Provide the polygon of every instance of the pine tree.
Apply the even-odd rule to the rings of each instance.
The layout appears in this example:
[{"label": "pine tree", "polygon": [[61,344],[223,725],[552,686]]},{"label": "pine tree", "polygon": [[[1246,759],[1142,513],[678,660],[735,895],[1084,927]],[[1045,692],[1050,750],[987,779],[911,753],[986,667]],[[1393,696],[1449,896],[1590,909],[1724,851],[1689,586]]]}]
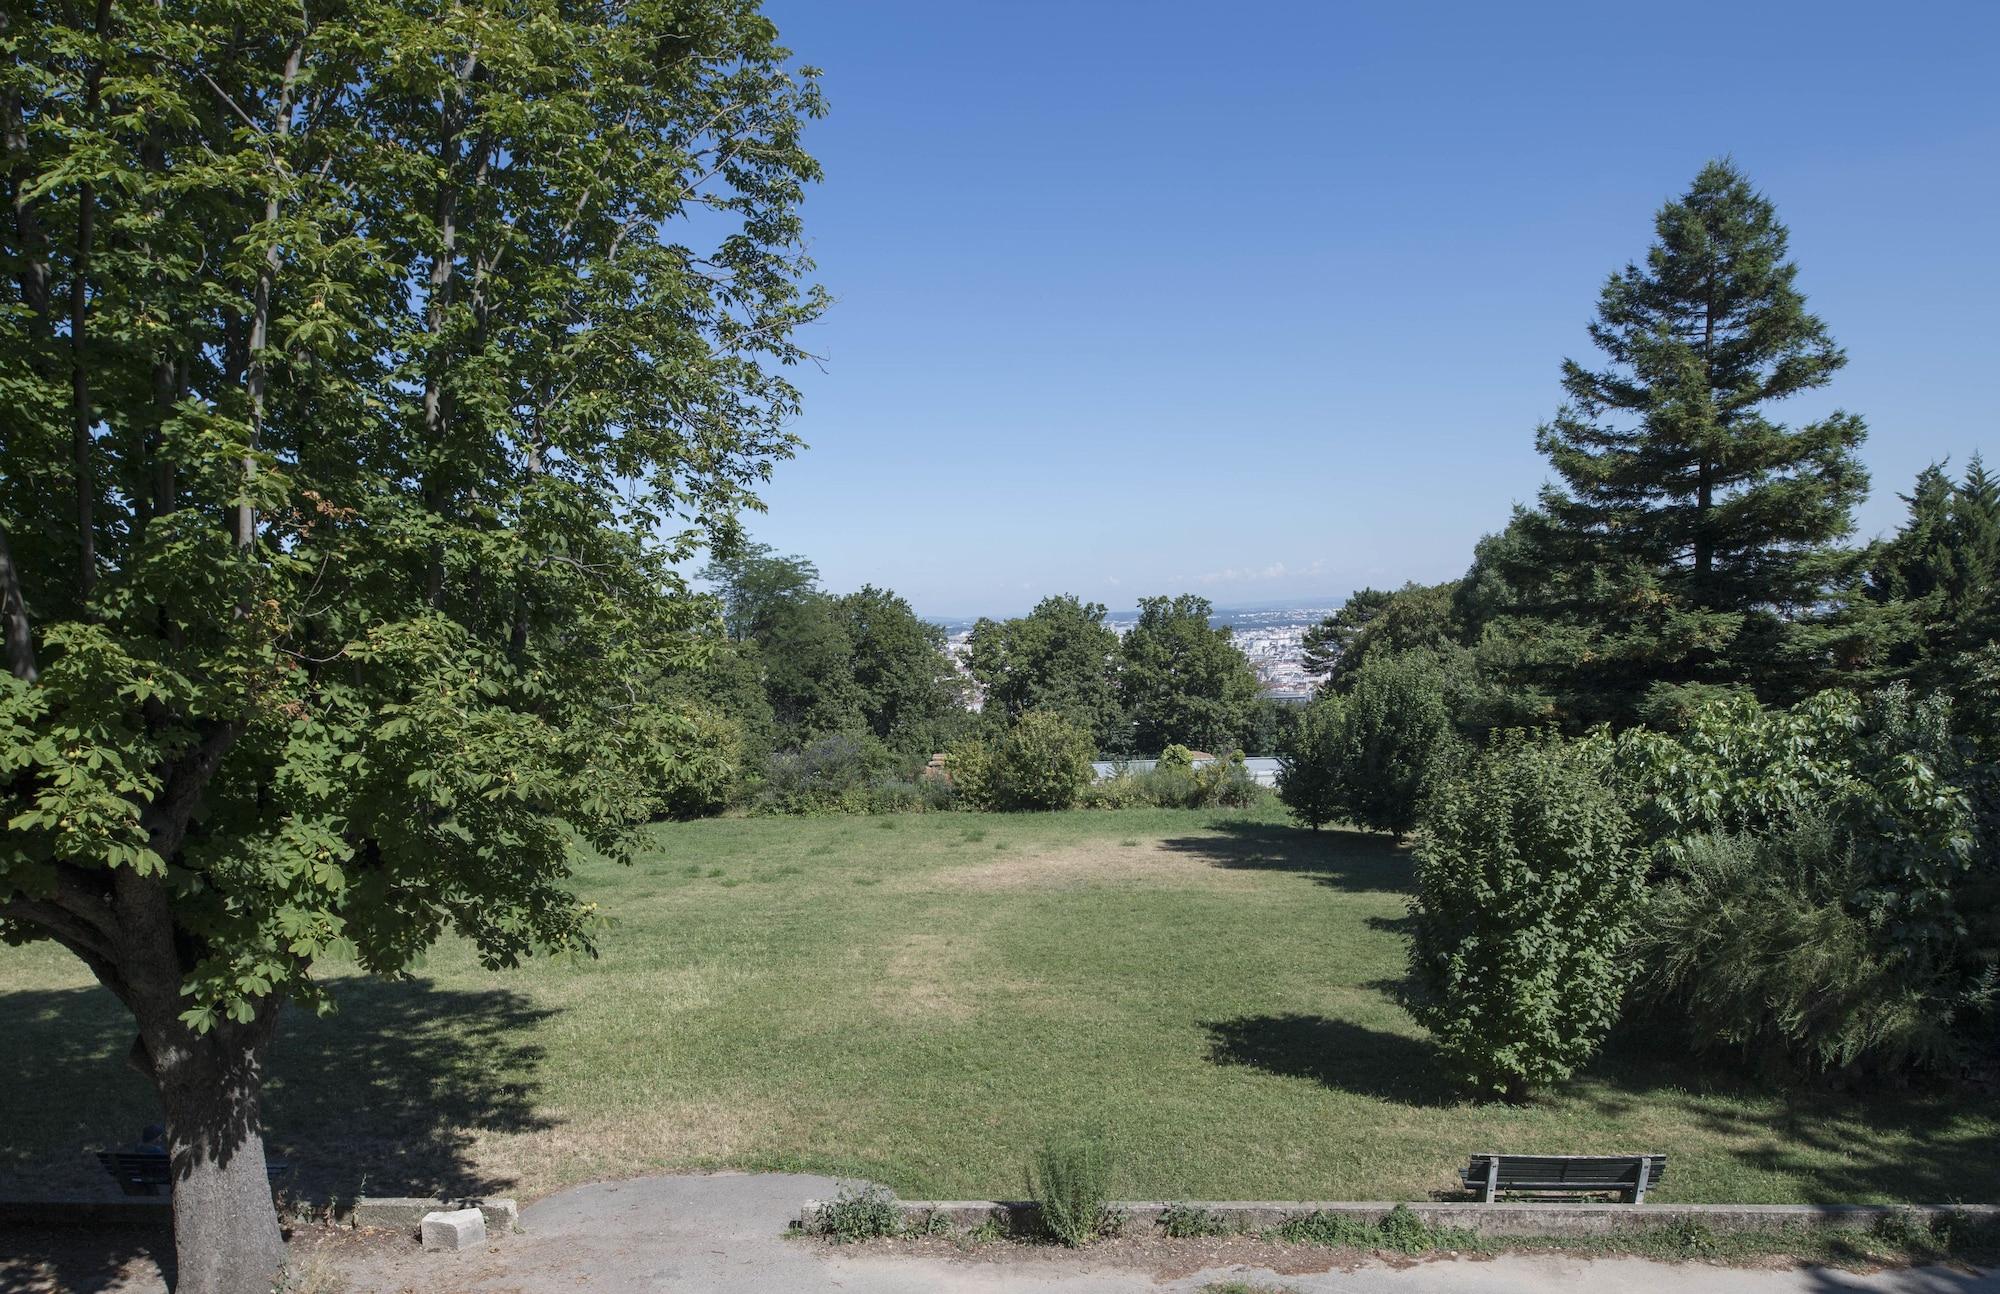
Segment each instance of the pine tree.
[{"label": "pine tree", "polygon": [[1793,429],[1771,418],[1771,405],[1827,384],[1846,360],[1820,320],[1807,311],[1774,207],[1728,162],[1712,162],[1655,219],[1657,238],[1643,266],[1629,265],[1606,282],[1589,335],[1607,361],[1601,369],[1566,360],[1562,380],[1569,401],[1536,438],[1561,479],[1543,490],[1539,509],[1522,518],[1527,566],[1507,573],[1521,593],[1510,630],[1534,642],[1517,657],[1534,663],[1542,686],[1571,720],[1632,720],[1674,689],[1747,686],[1777,696],[1834,667],[1829,652],[1809,643],[1803,625],[1850,575],[1854,557],[1840,546],[1868,480],[1854,452],[1866,434],[1862,419],[1845,411]]}]

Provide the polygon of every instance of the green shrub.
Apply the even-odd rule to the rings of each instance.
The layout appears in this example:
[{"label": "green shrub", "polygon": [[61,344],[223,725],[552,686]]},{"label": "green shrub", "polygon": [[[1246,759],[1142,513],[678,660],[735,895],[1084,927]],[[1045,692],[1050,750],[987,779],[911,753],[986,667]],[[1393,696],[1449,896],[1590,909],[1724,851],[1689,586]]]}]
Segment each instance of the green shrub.
[{"label": "green shrub", "polygon": [[1152,806],[1153,802],[1139,776],[1129,773],[1121,773],[1085,787],[1078,800],[1081,807],[1095,809],[1123,809]]},{"label": "green shrub", "polygon": [[1310,1244],[1347,1248],[1373,1248],[1377,1233],[1373,1227],[1357,1218],[1342,1214],[1314,1211],[1285,1219],[1273,1232],[1274,1237],[1290,1243]]},{"label": "green shrub", "polygon": [[1790,1069],[1839,1070],[1861,1066],[1942,1068],[1955,1054],[1947,985],[1930,984],[1891,949],[1882,948],[1867,922],[1851,910],[1848,900],[1866,881],[1852,841],[1828,819],[1818,816],[1763,835],[1702,835],[1680,842],[1677,873],[1659,887],[1634,952],[1650,969],[1644,992],[1681,1010],[1702,1046],[1735,1049],[1776,1078],[1790,1077]]},{"label": "green shrub", "polygon": [[1094,1137],[1049,1141],[1035,1154],[1027,1175],[1027,1194],[1038,1206],[1040,1222],[1050,1236],[1061,1243],[1076,1248],[1116,1229],[1110,1211],[1110,1186],[1114,1158],[1104,1142]]},{"label": "green shrub", "polygon": [[858,1190],[844,1186],[835,1200],[822,1203],[806,1226],[807,1233],[845,1243],[901,1235],[904,1229],[903,1213],[892,1192],[880,1186],[870,1185]]},{"label": "green shrub", "polygon": [[1635,966],[1627,948],[1644,898],[1645,864],[1619,791],[1611,784],[1605,743],[1548,740],[1507,742],[1434,794],[1417,846],[1411,970],[1418,991],[1414,1012],[1461,1075],[1481,1092],[1522,1100],[1531,1088],[1563,1080],[1594,1053],[1617,1015]]},{"label": "green shrub", "polygon": [[1158,1221],[1162,1231],[1168,1238],[1183,1239],[1213,1237],[1231,1234],[1236,1230],[1221,1214],[1201,1206],[1170,1201],[1163,1207]]},{"label": "green shrub", "polygon": [[1300,717],[1283,750],[1279,795],[1298,819],[1313,828],[1338,819],[1400,835],[1415,826],[1426,794],[1463,765],[1466,750],[1454,727],[1441,668],[1434,657],[1421,651],[1371,657],[1351,676],[1346,693],[1321,695]]},{"label": "green shrub", "polygon": [[1082,807],[1115,809],[1138,807],[1186,808],[1249,807],[1263,800],[1268,792],[1254,781],[1240,753],[1206,762],[1201,766],[1160,766],[1142,772],[1124,771],[1085,788],[1080,799]]},{"label": "green shrub", "polygon": [[1991,950],[2000,931],[1992,826],[1983,812],[1990,770],[1966,758],[1945,697],[1918,699],[1899,685],[1868,697],[1827,691],[1786,710],[1765,711],[1746,698],[1723,699],[1699,708],[1678,735],[1628,731],[1617,741],[1618,762],[1642,819],[1659,875],[1656,916],[1641,946],[1650,1001],[1681,1011],[1695,1047],[1737,1050],[1771,1072],[1952,1070],[1992,1003],[1996,984]]},{"label": "green shrub", "polygon": [[1156,769],[1164,771],[1177,770],[1191,772],[1193,768],[1193,751],[1184,745],[1171,743],[1163,749],[1156,763]]},{"label": "green shrub", "polygon": [[819,738],[794,751],[775,753],[766,763],[764,778],[751,805],[754,812],[769,814],[819,814],[868,811],[873,787],[894,764],[893,756],[871,734],[839,733]]},{"label": "green shrub", "polygon": [[1340,819],[1344,812],[1341,747],[1344,729],[1344,702],[1339,695],[1325,691],[1304,708],[1281,746],[1277,795],[1294,817],[1314,830]]},{"label": "green shrub", "polygon": [[712,816],[726,808],[743,772],[743,737],[740,723],[710,706],[685,702],[670,702],[633,710],[629,723],[622,727],[620,740],[632,743],[636,767],[644,768],[652,780],[653,812],[664,818],[682,820]]},{"label": "green shrub", "polygon": [[1050,711],[1029,711],[992,742],[965,741],[947,751],[948,767],[958,796],[976,807],[1000,810],[1056,810],[1073,808],[1092,780],[1092,744],[1088,733],[1064,716]]}]

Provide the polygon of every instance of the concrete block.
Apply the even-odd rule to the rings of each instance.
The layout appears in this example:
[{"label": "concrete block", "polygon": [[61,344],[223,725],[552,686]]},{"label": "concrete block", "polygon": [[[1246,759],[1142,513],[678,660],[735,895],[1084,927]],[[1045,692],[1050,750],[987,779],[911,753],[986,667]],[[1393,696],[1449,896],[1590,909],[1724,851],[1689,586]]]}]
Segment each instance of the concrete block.
[{"label": "concrete block", "polygon": [[396,1230],[407,1234],[419,1231],[423,1217],[434,1212],[476,1208],[483,1214],[489,1234],[506,1235],[518,1230],[518,1210],[516,1202],[510,1198],[468,1199],[446,1199],[419,1197],[361,1197],[344,1215],[348,1224],[358,1228]]},{"label": "concrete block", "polygon": [[484,1217],[477,1207],[449,1211],[437,1211],[426,1214],[421,1221],[422,1246],[427,1251],[455,1252],[479,1247],[486,1242],[486,1226]]}]

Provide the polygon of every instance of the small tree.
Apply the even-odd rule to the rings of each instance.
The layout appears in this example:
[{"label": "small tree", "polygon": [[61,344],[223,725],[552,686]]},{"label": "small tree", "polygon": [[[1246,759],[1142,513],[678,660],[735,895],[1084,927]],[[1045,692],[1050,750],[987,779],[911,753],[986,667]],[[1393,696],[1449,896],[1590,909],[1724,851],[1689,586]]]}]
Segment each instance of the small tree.
[{"label": "small tree", "polygon": [[1354,677],[1352,689],[1344,699],[1337,749],[1338,790],[1346,817],[1360,825],[1401,835],[1415,827],[1424,797],[1461,764],[1462,750],[1445,696],[1443,676],[1432,658],[1421,652],[1405,652],[1391,657],[1371,657]]},{"label": "small tree", "polygon": [[1620,796],[1607,779],[1608,754],[1599,742],[1516,741],[1482,758],[1467,774],[1440,787],[1429,805],[1417,851],[1418,894],[1412,905],[1411,969],[1420,991],[1415,1013],[1465,1079],[1483,1093],[1523,1100],[1533,1087],[1564,1080],[1593,1054],[1618,1013],[1635,968],[1626,952],[1644,896],[1645,864]]},{"label": "small tree", "polygon": [[1344,808],[1341,797],[1339,743],[1344,730],[1344,700],[1336,694],[1323,693],[1304,709],[1282,748],[1277,787],[1279,797],[1296,819],[1317,831],[1322,825],[1340,819]]}]

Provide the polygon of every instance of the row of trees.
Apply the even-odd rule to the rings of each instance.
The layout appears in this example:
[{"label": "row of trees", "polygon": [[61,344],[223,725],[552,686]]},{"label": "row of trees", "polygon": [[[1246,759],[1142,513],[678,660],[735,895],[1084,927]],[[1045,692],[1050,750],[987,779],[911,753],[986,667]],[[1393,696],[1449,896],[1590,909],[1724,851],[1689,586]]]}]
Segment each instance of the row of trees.
[{"label": "row of trees", "polygon": [[[1005,748],[1013,731],[1033,716],[1055,717],[1068,726],[1086,757],[1156,755],[1174,745],[1205,749],[1275,749],[1284,710],[1259,694],[1254,672],[1204,599],[1186,595],[1142,600],[1138,622],[1122,637],[1106,623],[1106,607],[1065,595],[1046,599],[1024,617],[975,624],[961,671],[948,652],[945,634],[893,592],[869,586],[845,596],[827,593],[809,559],[741,541],[721,548],[702,573],[720,604],[719,623],[694,634],[683,662],[661,674],[656,690],[731,773],[715,779],[687,777],[671,808],[684,817],[717,810],[735,797],[778,811],[900,807],[913,802],[914,776],[931,755],[972,742]],[[1047,747],[1046,733],[1017,738]]]},{"label": "row of trees", "polygon": [[1035,710],[1062,714],[1090,734],[1098,752],[1112,756],[1156,756],[1172,744],[1219,752],[1240,749],[1269,751],[1277,739],[1280,707],[1260,695],[1256,676],[1226,627],[1212,625],[1211,603],[1193,594],[1141,599],[1138,620],[1121,638],[1106,622],[1106,606],[1065,595],[1044,599],[1027,616],[1000,621],[980,619],[969,636],[967,667],[984,692],[986,714],[1004,724]]},{"label": "row of trees", "polygon": [[1802,298],[1773,207],[1728,164],[1711,164],[1659,215],[1649,256],[1608,280],[1591,331],[1602,365],[1564,364],[1568,403],[1537,435],[1557,480],[1478,547],[1461,580],[1358,593],[1307,636],[1308,661],[1325,681],[1288,741],[1281,793],[1300,819],[1418,832],[1413,968],[1419,1014],[1476,1087],[1511,1096],[1564,1076],[1591,1054],[1632,995],[1682,1018],[1695,1047],[1735,1049],[1778,1072],[1952,1067],[1988,1028],[2000,959],[2000,823],[1993,775],[2000,655],[2000,489],[1976,456],[1957,479],[1939,464],[1919,476],[1900,531],[1874,545],[1848,543],[1867,479],[1855,456],[1864,424],[1845,412],[1792,428],[1772,417],[1777,401],[1826,385],[1844,358]]}]

